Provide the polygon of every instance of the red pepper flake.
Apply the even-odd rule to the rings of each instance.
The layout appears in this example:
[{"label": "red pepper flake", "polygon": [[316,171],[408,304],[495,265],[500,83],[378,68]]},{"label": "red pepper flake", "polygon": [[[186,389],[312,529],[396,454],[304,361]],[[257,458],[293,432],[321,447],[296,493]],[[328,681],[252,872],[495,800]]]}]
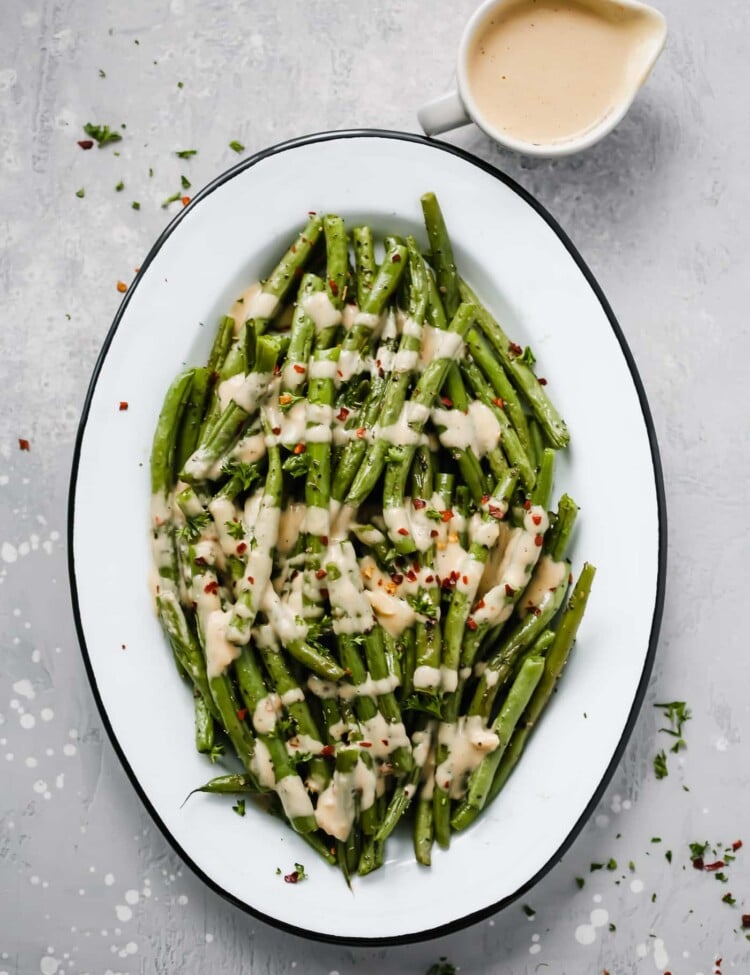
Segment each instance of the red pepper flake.
[{"label": "red pepper flake", "polygon": [[440,399],[442,404],[447,408],[453,408],[453,401],[449,398],[441,395]]},{"label": "red pepper flake", "polygon": [[469,579],[468,580],[468,575],[463,575],[462,577],[462,581],[464,585],[468,585]]},{"label": "red pepper flake", "polygon": [[500,397],[496,397],[498,398],[493,399],[493,405],[501,409],[504,408],[504,400]]},{"label": "red pepper flake", "polygon": [[524,502],[523,506],[526,511],[530,510],[531,506],[531,501],[527,498]]},{"label": "red pepper flake", "polygon": [[413,570],[409,570],[406,574],[407,579],[411,582],[416,582],[417,578],[417,574]]},{"label": "red pepper flake", "polygon": [[515,594],[515,590],[513,587],[506,583],[505,586],[505,590],[506,596],[511,597]]},{"label": "red pepper flake", "polygon": [[125,293],[127,290],[127,283],[118,280],[116,286],[117,291],[120,293]]},{"label": "red pepper flake", "polygon": [[454,512],[450,509],[445,509],[441,514],[441,520],[445,523],[451,520],[454,516]]},{"label": "red pepper flake", "polygon": [[538,383],[542,386],[546,386],[547,384],[547,379],[543,377],[538,377]]},{"label": "red pepper flake", "polygon": [[359,743],[360,747],[369,748],[373,747],[372,746],[372,742],[364,741],[360,741]]},{"label": "red pepper flake", "polygon": [[743,929],[750,929],[750,914],[743,914],[741,917],[741,925]]},{"label": "red pepper flake", "polygon": [[407,529],[402,527],[398,529],[398,534],[404,536],[408,536],[409,533]]},{"label": "red pepper flake", "polygon": [[534,539],[536,547],[541,547],[543,543],[543,537],[541,534],[537,534]]},{"label": "red pepper flake", "polygon": [[296,884],[299,880],[299,876],[296,870],[291,873],[284,876],[284,882],[291,884]]},{"label": "red pepper flake", "polygon": [[438,537],[439,533],[436,529],[432,529],[430,532],[430,538],[434,538]]},{"label": "red pepper flake", "polygon": [[273,376],[277,376],[281,375],[281,368],[279,364],[275,364],[273,371]]},{"label": "red pepper flake", "polygon": [[292,452],[296,455],[300,455],[306,451],[306,445],[301,442],[296,444]]},{"label": "red pepper flake", "polygon": [[129,407],[129,405],[127,401],[120,401],[119,406],[119,411],[127,411]]},{"label": "red pepper flake", "polygon": [[508,351],[510,355],[515,356],[519,356],[523,353],[523,349],[520,345],[516,343],[511,341],[508,346]]},{"label": "red pepper flake", "polygon": [[466,625],[468,629],[472,631],[476,631],[478,624],[474,619],[470,617],[467,621]]},{"label": "red pepper flake", "polygon": [[328,285],[332,294],[337,297],[339,293],[339,288],[337,283],[332,279],[328,279]]},{"label": "red pepper flake", "polygon": [[475,610],[480,610],[484,608],[485,607],[485,603],[484,599],[480,599],[476,604],[475,606]]},{"label": "red pepper flake", "polygon": [[321,580],[326,577],[327,573],[326,570],[321,568],[316,571],[315,574],[316,579]]},{"label": "red pepper flake", "polygon": [[248,708],[243,708],[238,710],[237,710],[236,714],[238,719],[241,721],[244,721],[248,713]]},{"label": "red pepper flake", "polygon": [[327,546],[329,540],[327,535],[322,535],[321,537],[320,535],[320,540],[323,545]]},{"label": "red pepper flake", "polygon": [[541,614],[541,609],[538,607],[530,607],[531,611],[535,617],[539,617]]},{"label": "red pepper flake", "polygon": [[18,442],[19,450],[28,452],[30,449],[30,443],[28,439],[20,438],[19,437]]},{"label": "red pepper flake", "polygon": [[299,364],[295,363],[293,367],[294,371],[300,374],[304,374],[306,370],[304,365]]},{"label": "red pepper flake", "polygon": [[209,581],[204,587],[204,592],[208,594],[215,594],[218,590],[218,581]]},{"label": "red pepper flake", "polygon": [[420,498],[414,498],[412,502],[413,506],[416,510],[420,510],[426,507],[427,502]]},{"label": "red pepper flake", "polygon": [[345,407],[341,407],[337,415],[337,419],[342,422],[346,420],[349,415],[350,410]]},{"label": "red pepper flake", "polygon": [[323,756],[328,757],[335,755],[335,747],[329,744],[324,746],[321,750],[320,754]]},{"label": "red pepper flake", "polygon": [[307,212],[309,217],[313,217],[317,215],[317,211],[312,211],[312,210]]},{"label": "red pepper flake", "polygon": [[534,514],[533,516],[532,514],[532,522],[536,525],[537,525],[541,524],[542,518],[542,516],[538,514]]},{"label": "red pepper flake", "polygon": [[356,434],[357,438],[362,439],[366,438],[366,432],[367,434],[366,428],[362,427],[358,428],[357,427]]},{"label": "red pepper flake", "polygon": [[709,872],[714,872],[721,869],[725,867],[726,865],[725,861],[721,860],[717,860],[710,864],[705,864],[704,869]]},{"label": "red pepper flake", "polygon": [[248,575],[247,580],[251,585],[254,585],[255,581],[254,577]]},{"label": "red pepper flake", "polygon": [[704,867],[704,861],[702,857],[697,857],[691,861],[694,869],[703,871]]},{"label": "red pepper flake", "polygon": [[488,510],[489,514],[494,518],[499,519],[503,519],[505,515],[505,511],[502,507],[495,505],[489,505]]},{"label": "red pepper flake", "polygon": [[393,255],[391,259],[392,263],[400,263],[402,259],[400,254],[397,253]]},{"label": "red pepper flake", "polygon": [[236,548],[236,554],[240,555],[244,554],[248,547],[246,542],[242,541],[243,542],[239,542]]},{"label": "red pepper flake", "polygon": [[447,590],[451,590],[455,588],[455,580],[450,577],[447,577],[441,580],[441,588]]},{"label": "red pepper flake", "polygon": [[280,435],[281,431],[281,427],[277,426],[272,428],[272,432],[274,436],[276,436]]},{"label": "red pepper flake", "polygon": [[290,249],[292,253],[296,253],[297,250],[296,245],[297,244],[292,244]]},{"label": "red pepper flake", "polygon": [[90,150],[94,144],[93,140],[79,140],[77,143],[79,147],[83,150]]},{"label": "red pepper flake", "polygon": [[429,574],[429,575],[425,577],[425,582],[429,584],[433,582],[435,578],[433,574]]},{"label": "red pepper flake", "polygon": [[183,206],[187,206],[191,201],[191,197],[189,196],[185,196],[181,197],[181,202]]},{"label": "red pepper flake", "polygon": [[399,573],[393,573],[391,576],[391,580],[396,586],[401,585],[404,579],[403,574]]},{"label": "red pepper flake", "polygon": [[279,404],[283,406],[288,405],[292,402],[293,397],[289,394],[282,394],[279,398]]},{"label": "red pepper flake", "polygon": [[732,848],[733,852],[735,852],[742,848],[743,844],[742,840],[736,840],[732,842]]},{"label": "red pepper flake", "polygon": [[490,496],[486,494],[481,497],[481,501],[480,502],[482,506],[487,505],[490,500]]}]

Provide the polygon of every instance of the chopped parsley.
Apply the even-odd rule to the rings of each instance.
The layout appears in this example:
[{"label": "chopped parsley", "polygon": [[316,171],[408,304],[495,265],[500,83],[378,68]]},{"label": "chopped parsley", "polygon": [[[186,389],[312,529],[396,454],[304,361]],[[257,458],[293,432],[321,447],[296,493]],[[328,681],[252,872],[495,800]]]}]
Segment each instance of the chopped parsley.
[{"label": "chopped parsley", "polygon": [[237,140],[233,140],[229,143],[229,147],[235,152],[239,154],[245,151],[245,146]]},{"label": "chopped parsley", "polygon": [[527,904],[523,904],[522,909],[525,915],[529,918],[533,918],[536,914],[536,910]]},{"label": "chopped parsley", "polygon": [[240,521],[235,520],[231,521],[225,521],[225,527],[228,534],[234,539],[240,541],[244,538],[245,531],[244,526]]},{"label": "chopped parsley", "polygon": [[138,201],[133,201],[131,204],[131,208],[135,210],[140,210],[141,206],[140,202]]},{"label": "chopped parsley", "polygon": [[100,78],[105,78],[106,76],[106,74],[103,69],[99,68],[98,73]]},{"label": "chopped parsley", "polygon": [[667,761],[665,752],[662,750],[654,756],[653,763],[654,772],[657,779],[660,780],[668,776]]},{"label": "chopped parsley", "polygon": [[218,743],[213,745],[209,753],[210,762],[214,763],[221,757],[224,755],[225,747],[222,743]]},{"label": "chopped parsley", "polygon": [[187,159],[197,154],[198,151],[194,149],[188,149],[186,150],[180,150],[175,152],[176,156],[181,159]]},{"label": "chopped parsley", "polygon": [[101,148],[108,144],[121,141],[122,137],[118,132],[112,131],[108,125],[98,125],[91,123],[86,123],[83,127],[86,134],[96,141],[99,148]]},{"label": "chopped parsley", "polygon": [[607,870],[612,871],[617,870],[617,862],[614,858],[610,858],[606,865]]},{"label": "chopped parsley", "polygon": [[295,884],[309,878],[305,871],[304,865],[298,863],[294,863],[294,870],[284,876],[284,882],[291,884]]},{"label": "chopped parsley", "polygon": [[245,799],[238,799],[235,805],[232,806],[232,810],[239,816],[244,817],[246,810],[246,803]]},{"label": "chopped parsley", "polygon": [[81,188],[76,191],[75,196],[80,199],[84,198],[85,196],[85,188]]},{"label": "chopped parsley", "polygon": [[449,962],[445,956],[442,956],[439,961],[432,965],[427,972],[426,975],[456,975],[456,968],[453,964]]},{"label": "chopped parsley", "polygon": [[185,521],[185,525],[179,529],[179,534],[188,541],[196,541],[199,537],[203,529],[206,528],[210,520],[210,514],[206,511],[202,511],[195,515],[187,516]]},{"label": "chopped parsley", "polygon": [[177,87],[181,89],[182,88],[184,87],[182,80],[177,82]]},{"label": "chopped parsley", "polygon": [[653,706],[662,709],[664,716],[669,722],[669,727],[660,728],[659,731],[675,738],[675,742],[670,749],[674,754],[688,747],[683,737],[683,726],[692,716],[691,712],[684,701],[673,701],[671,702],[658,703]]},{"label": "chopped parsley", "polygon": [[187,190],[191,188],[191,184],[185,175],[181,175],[180,179],[182,188]]},{"label": "chopped parsley", "polygon": [[124,182],[121,180],[116,184],[115,189],[117,192],[121,192],[124,188],[125,186]]},{"label": "chopped parsley", "polygon": [[582,889],[585,885],[585,880],[584,878],[579,876],[575,878],[576,886],[577,884],[578,889]]},{"label": "chopped parsley", "polygon": [[667,861],[667,862],[671,864],[673,856],[672,851],[668,849],[665,853],[665,857]]},{"label": "chopped parsley", "polygon": [[181,200],[181,192],[176,192],[164,200],[161,205],[162,208],[167,208],[171,203],[176,202]]},{"label": "chopped parsley", "polygon": [[728,904],[729,906],[733,906],[736,904],[736,900],[729,891],[722,898],[722,902]]}]

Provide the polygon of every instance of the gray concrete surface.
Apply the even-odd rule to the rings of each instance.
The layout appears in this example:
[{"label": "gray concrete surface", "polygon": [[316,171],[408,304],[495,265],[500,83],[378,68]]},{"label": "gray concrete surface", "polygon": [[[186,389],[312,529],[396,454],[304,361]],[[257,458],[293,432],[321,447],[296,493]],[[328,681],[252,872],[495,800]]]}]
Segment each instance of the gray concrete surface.
[{"label": "gray concrete surface", "polygon": [[[289,137],[324,129],[369,126],[415,131],[418,104],[449,86],[458,33],[474,5],[470,0],[352,2],[285,0],[130,0],[5,0],[0,7],[0,511],[0,619],[0,974],[225,973],[332,975],[385,972],[420,975],[442,954],[470,975],[631,975],[655,972],[689,975],[750,971],[750,945],[739,918],[750,911],[750,801],[748,688],[750,679],[745,622],[748,476],[745,374],[750,354],[747,320],[748,212],[747,41],[750,17],[746,3],[659,0],[671,26],[667,50],[629,116],[608,139],[582,156],[556,162],[530,161],[496,149],[472,127],[449,138],[503,169],[540,198],[571,235],[611,300],[636,359],[651,403],[663,458],[670,522],[668,590],[660,648],[648,696],[624,759],[593,818],[561,862],[524,900],[537,912],[528,920],[519,905],[450,939],[373,952],[310,944],[268,928],[223,902],[182,866],[141,806],[105,736],[83,670],[69,603],[65,545],[67,484],[78,417],[96,356],[118,304],[117,280],[126,281],[171,215],[159,203],[178,187],[181,172],[198,188],[238,159],[226,145],[236,138],[251,152]],[[669,758],[669,778],[656,781],[651,759],[667,741],[653,703],[685,699],[694,713],[686,727],[687,751]],[[722,881],[690,866],[688,842],[746,840]],[[126,125],[118,150],[82,152],[75,144],[87,120]],[[191,161],[176,160],[173,149],[199,148]],[[589,870],[614,857],[618,869]]]}]

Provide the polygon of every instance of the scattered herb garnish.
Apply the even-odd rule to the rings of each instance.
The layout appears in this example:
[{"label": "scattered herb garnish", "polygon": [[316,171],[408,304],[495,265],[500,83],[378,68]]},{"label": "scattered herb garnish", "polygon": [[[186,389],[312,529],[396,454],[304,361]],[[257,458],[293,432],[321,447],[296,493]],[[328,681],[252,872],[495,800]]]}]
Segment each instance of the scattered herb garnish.
[{"label": "scattered herb garnish", "polygon": [[575,878],[576,884],[578,888],[578,889],[582,889],[585,885],[585,880],[584,878],[579,876]]},{"label": "scattered herb garnish", "polygon": [[176,151],[175,154],[178,158],[187,159],[197,154],[198,151],[194,149],[184,150]]},{"label": "scattered herb garnish", "polygon": [[610,922],[609,925],[609,931],[611,932],[615,932],[616,930],[616,926],[614,923]]},{"label": "scattered herb garnish", "polygon": [[665,857],[667,861],[671,864],[673,855],[671,850],[667,850],[665,853]]},{"label": "scattered herb garnish", "polygon": [[149,167],[148,174],[149,178],[152,178],[154,174],[154,171],[152,167]]},{"label": "scattered herb garnish", "polygon": [[246,804],[245,799],[238,799],[235,805],[232,806],[232,810],[239,816],[244,817],[246,810]]},{"label": "scattered herb garnish", "polygon": [[180,178],[181,180],[181,185],[183,189],[191,189],[191,184],[187,177],[182,174]]},{"label": "scattered herb garnish", "polygon": [[604,864],[596,862],[592,862],[590,865],[590,872],[592,872],[600,870],[603,868]]},{"label": "scattered herb garnish", "polygon": [[186,516],[185,523],[179,530],[179,534],[188,541],[196,541],[204,528],[206,528],[210,520],[210,515],[207,511],[203,511],[191,516]]},{"label": "scattered herb garnish", "polygon": [[134,200],[131,204],[131,208],[135,210],[140,210],[141,206],[140,202]]},{"label": "scattered herb garnish", "polygon": [[228,534],[234,539],[239,541],[243,539],[245,534],[245,530],[243,525],[239,520],[228,521],[225,522],[225,527]]},{"label": "scattered herb garnish", "polygon": [[230,148],[237,153],[241,153],[245,151],[245,146],[237,140],[232,140],[229,144],[229,148]]},{"label": "scattered herb garnish", "polygon": [[78,198],[84,198],[85,196],[85,188],[81,188],[76,191],[75,196]]},{"label": "scattered herb garnish", "polygon": [[684,701],[672,701],[674,702],[658,703],[653,706],[662,709],[665,717],[671,724],[668,728],[660,728],[659,731],[674,737],[676,741],[669,751],[676,753],[688,746],[683,737],[683,726],[692,716],[691,712]]},{"label": "scattered herb garnish", "polygon": [[125,184],[122,180],[117,183],[114,189],[118,192],[121,192],[124,188]]},{"label": "scattered herb garnish", "polygon": [[210,762],[214,763],[221,757],[224,755],[225,747],[222,743],[218,743],[213,745],[209,753]]},{"label": "scattered herb garnish", "polygon": [[610,858],[607,863],[606,867],[609,871],[613,871],[617,869],[617,862],[614,858]]},{"label": "scattered herb garnish", "polygon": [[453,964],[449,962],[445,956],[442,956],[439,961],[432,965],[425,975],[456,975],[456,968]]},{"label": "scattered herb garnish", "polygon": [[309,878],[305,871],[304,865],[295,862],[294,866],[294,870],[288,874],[284,875],[284,882],[291,884],[295,884]]},{"label": "scattered herb garnish", "polygon": [[181,198],[181,192],[176,192],[164,200],[161,205],[162,208],[167,208],[171,203],[179,201]]},{"label": "scattered herb garnish", "polygon": [[523,351],[519,358],[519,361],[529,366],[529,367],[533,367],[536,361],[535,357],[530,347],[526,346]]},{"label": "scattered herb garnish", "polygon": [[536,910],[527,904],[523,904],[522,909],[525,915],[529,918],[533,918],[536,914]]},{"label": "scattered herb garnish", "polygon": [[177,87],[179,88],[183,88],[184,86],[182,81],[178,81],[177,83]]},{"label": "scattered herb garnish", "polygon": [[100,78],[105,78],[106,76],[106,74],[103,69],[99,68],[98,73]]},{"label": "scattered herb garnish", "polygon": [[98,125],[91,123],[86,123],[83,127],[84,131],[97,143],[99,148],[101,148],[108,144],[121,141],[122,137],[118,132],[112,131],[108,125]]},{"label": "scattered herb garnish", "polygon": [[722,898],[722,902],[728,904],[729,906],[733,906],[736,904],[736,900],[729,891]]},{"label": "scattered herb garnish", "polygon": [[668,775],[667,762],[666,755],[663,749],[654,756],[653,763],[654,772],[657,779],[661,780]]}]

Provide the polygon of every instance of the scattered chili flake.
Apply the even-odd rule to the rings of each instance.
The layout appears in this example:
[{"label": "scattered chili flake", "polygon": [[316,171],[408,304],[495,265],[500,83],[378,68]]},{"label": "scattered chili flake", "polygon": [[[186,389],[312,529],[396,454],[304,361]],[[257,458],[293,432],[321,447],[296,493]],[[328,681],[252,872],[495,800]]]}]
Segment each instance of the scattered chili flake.
[{"label": "scattered chili flake", "polygon": [[471,617],[469,617],[466,624],[467,628],[472,631],[476,631],[478,627],[477,622]]},{"label": "scattered chili flake", "polygon": [[237,140],[232,140],[229,144],[229,148],[235,152],[239,154],[245,151],[245,146]]},{"label": "scattered chili flake", "polygon": [[214,580],[207,583],[204,587],[204,592],[208,594],[215,594],[218,590],[218,582]]},{"label": "scattered chili flake", "polygon": [[741,917],[741,925],[743,929],[750,929],[750,914],[743,914]]},{"label": "scattered chili flake", "polygon": [[337,282],[332,279],[328,279],[328,285],[331,292],[334,296],[338,296],[339,292],[339,288]]},{"label": "scattered chili flake", "polygon": [[531,507],[531,502],[528,498],[524,501],[523,505],[524,509],[528,511]]},{"label": "scattered chili flake", "polygon": [[93,140],[88,139],[84,140],[79,140],[77,143],[79,147],[83,150],[90,150],[94,144]]},{"label": "scattered chili flake", "polygon": [[532,522],[536,525],[537,525],[541,524],[542,518],[542,516],[538,514],[534,514],[533,516],[532,514]]},{"label": "scattered chili flake", "polygon": [[440,399],[442,404],[447,408],[453,408],[453,401],[449,398],[445,396],[441,396]]},{"label": "scattered chili flake", "polygon": [[350,412],[346,407],[341,407],[337,415],[337,419],[342,422],[346,420]]},{"label": "scattered chili flake", "polygon": [[743,844],[741,840],[736,840],[732,842],[731,846],[733,851],[735,852],[740,849],[742,848]]},{"label": "scattered chili flake", "polygon": [[490,500],[490,495],[485,494],[481,496],[480,502],[482,506],[487,505]]},{"label": "scattered chili flake", "polygon": [[239,542],[236,548],[236,554],[240,555],[244,554],[247,549],[247,543],[243,541]]},{"label": "scattered chili flake", "polygon": [[413,570],[409,570],[406,574],[407,579],[411,582],[413,582],[417,581],[417,575],[415,571]]},{"label": "scattered chili flake", "polygon": [[290,873],[283,876],[286,883],[295,884],[303,880],[307,879],[307,875],[304,866],[298,863],[293,864],[295,869]]},{"label": "scattered chili flake", "polygon": [[476,604],[475,606],[475,610],[480,610],[484,608],[486,604],[485,603],[484,599],[480,599]]},{"label": "scattered chili flake", "polygon": [[290,394],[284,393],[279,398],[279,405],[283,406],[291,404],[293,398]]},{"label": "scattered chili flake", "polygon": [[515,589],[509,584],[505,582],[505,592],[506,596],[511,597],[515,595]]},{"label": "scattered chili flake", "polygon": [[414,498],[412,502],[414,509],[420,510],[426,507],[427,502],[420,498]]},{"label": "scattered chili flake", "polygon": [[335,747],[329,744],[324,746],[321,750],[320,755],[327,757],[332,757],[335,753]]},{"label": "scattered chili flake", "polygon": [[504,518],[505,512],[503,508],[499,506],[495,505],[489,505],[488,510],[489,513],[492,517],[500,520]]},{"label": "scattered chili flake", "polygon": [[323,545],[327,546],[329,540],[327,535],[320,535],[320,540]]},{"label": "scattered chili flake", "polygon": [[295,363],[293,366],[293,370],[298,373],[300,374],[304,374],[306,370],[304,365],[298,364],[300,363]]},{"label": "scattered chili flake", "polygon": [[692,860],[692,864],[695,869],[703,871],[704,867],[704,862],[702,857],[696,857]]},{"label": "scattered chili flake", "polygon": [[30,451],[30,443],[28,439],[20,438],[19,437],[18,442],[19,449],[22,451]]},{"label": "scattered chili flake", "polygon": [[241,708],[243,709],[238,709],[236,713],[238,720],[244,721],[247,716],[248,712],[248,708]]},{"label": "scattered chili flake", "polygon": [[400,254],[397,253],[393,255],[391,259],[392,263],[400,263],[402,259]]},{"label": "scattered chili flake", "polygon": [[281,427],[277,426],[272,428],[272,432],[274,436],[276,436],[280,435],[281,431]]},{"label": "scattered chili flake", "polygon": [[454,516],[454,512],[450,509],[445,509],[441,514],[441,519],[444,523],[450,521]]},{"label": "scattered chili flake", "polygon": [[508,351],[510,355],[515,356],[519,356],[523,353],[523,349],[520,345],[516,343],[511,341],[508,346]]},{"label": "scattered chili flake", "polygon": [[430,531],[430,537],[433,538],[438,537],[439,533],[437,530],[434,529]]},{"label": "scattered chili flake", "polygon": [[497,397],[492,401],[495,406],[499,408],[504,408],[504,401],[501,397]]},{"label": "scattered chili flake", "polygon": [[428,584],[433,582],[435,578],[433,574],[428,574],[430,575],[426,576],[425,580]]},{"label": "scattered chili flake", "polygon": [[187,206],[191,201],[191,197],[189,196],[182,196],[180,199],[183,206]]},{"label": "scattered chili flake", "polygon": [[709,864],[704,864],[704,870],[708,872],[714,872],[723,869],[726,865],[725,860],[717,860]]},{"label": "scattered chili flake", "polygon": [[299,455],[305,452],[307,446],[303,442],[299,442],[301,443],[296,444],[293,450],[294,455]]},{"label": "scattered chili flake", "polygon": [[542,386],[546,386],[547,384],[547,379],[543,377],[538,377],[538,383]]},{"label": "scattered chili flake", "polygon": [[537,547],[541,547],[543,543],[543,537],[540,533],[535,536],[535,546]]},{"label": "scattered chili flake", "polygon": [[327,573],[325,569],[321,568],[321,569],[316,570],[315,575],[316,579],[321,580],[326,577]]},{"label": "scattered chili flake", "polygon": [[371,748],[372,746],[372,742],[366,741],[361,741],[358,743],[360,747]]},{"label": "scattered chili flake", "polygon": [[248,575],[247,580],[251,585],[254,585],[255,584],[255,580],[253,576],[249,576]]},{"label": "scattered chili flake", "polygon": [[129,405],[127,401],[120,401],[119,406],[119,411],[127,411],[129,407]]},{"label": "scattered chili flake", "polygon": [[357,438],[362,439],[366,438],[366,432],[367,434],[366,428],[362,427],[358,428],[357,427],[356,434]]},{"label": "scattered chili flake", "polygon": [[116,285],[117,291],[120,293],[125,293],[127,290],[127,284],[122,281],[118,281]]}]

